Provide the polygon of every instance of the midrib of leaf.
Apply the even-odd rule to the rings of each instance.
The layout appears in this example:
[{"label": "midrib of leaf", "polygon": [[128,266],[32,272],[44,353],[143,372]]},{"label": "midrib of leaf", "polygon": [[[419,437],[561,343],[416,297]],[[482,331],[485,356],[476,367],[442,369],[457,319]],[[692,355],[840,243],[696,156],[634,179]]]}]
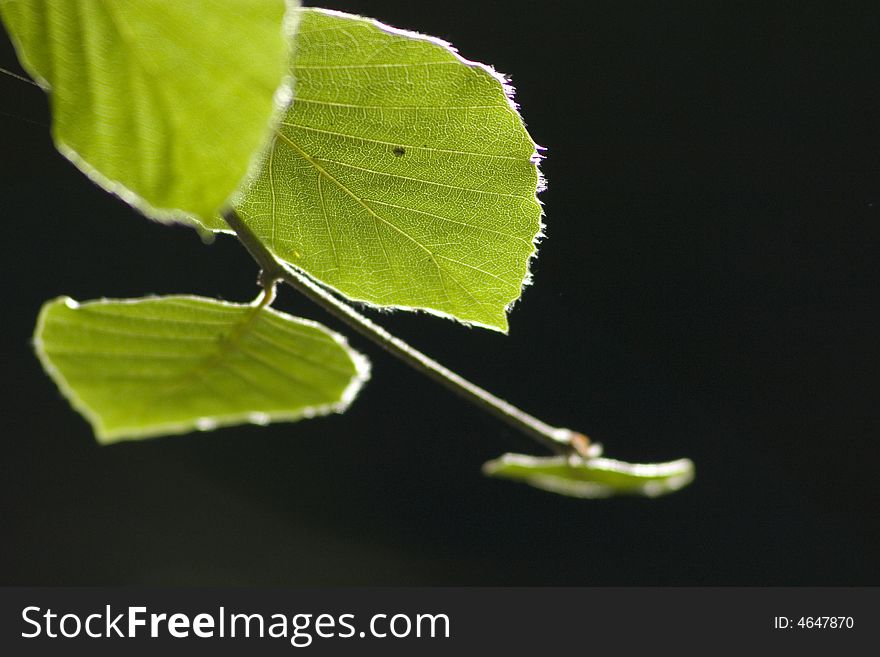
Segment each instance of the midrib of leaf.
[{"label": "midrib of leaf", "polygon": [[273,251],[277,252],[277,239],[276,241],[277,225],[276,194],[274,176],[274,158],[277,140],[273,138],[268,155],[268,165],[269,185],[271,197],[271,202],[270,209],[272,220],[271,224],[272,228],[270,239]]}]

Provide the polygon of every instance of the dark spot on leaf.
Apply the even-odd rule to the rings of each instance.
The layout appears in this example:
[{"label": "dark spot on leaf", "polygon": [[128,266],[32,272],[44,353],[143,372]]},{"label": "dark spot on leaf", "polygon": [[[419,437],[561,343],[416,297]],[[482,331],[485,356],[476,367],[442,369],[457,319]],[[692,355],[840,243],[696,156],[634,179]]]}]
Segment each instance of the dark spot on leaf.
[{"label": "dark spot on leaf", "polygon": [[406,154],[405,148],[404,148],[400,146],[396,146],[392,151],[393,155],[396,157],[400,157]]}]

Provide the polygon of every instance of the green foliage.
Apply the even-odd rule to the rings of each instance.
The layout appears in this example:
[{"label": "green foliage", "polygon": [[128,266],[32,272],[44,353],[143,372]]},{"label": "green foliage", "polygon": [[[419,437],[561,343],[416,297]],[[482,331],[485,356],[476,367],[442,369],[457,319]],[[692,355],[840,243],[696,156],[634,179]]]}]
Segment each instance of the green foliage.
[{"label": "green foliage", "polygon": [[76,409],[90,421],[101,443],[185,432],[247,422],[263,424],[273,420],[291,420],[345,410],[369,375],[367,359],[349,348],[342,337],[313,322],[292,317],[257,305],[241,305],[188,296],[174,296],[126,300],[102,300],[79,304],[64,296],[43,305],[35,336],[35,347],[44,367]]},{"label": "green foliage", "polygon": [[484,473],[490,476],[524,482],[534,487],[572,497],[587,498],[601,498],[616,495],[638,495],[655,497],[679,490],[691,482],[694,476],[694,465],[688,458],[665,463],[643,464],[632,464],[600,457],[587,459],[561,456],[549,457],[539,457],[517,454],[506,454],[498,459],[486,463],[483,468]]},{"label": "green foliage", "polygon": [[281,0],[62,0],[4,0],[0,9],[25,69],[50,92],[54,137],[59,150],[94,180],[157,220],[196,220],[206,227],[219,228],[216,215],[258,160],[270,131],[290,99],[289,46],[293,32],[296,2]]},{"label": "green foliage", "polygon": [[253,181],[237,210],[273,253],[353,299],[387,307],[417,308],[506,332],[508,307],[520,296],[541,224],[541,209],[535,197],[539,184],[536,148],[512,104],[500,76],[484,66],[463,60],[446,44],[424,36],[398,31],[364,18],[320,10],[302,10],[293,67],[297,82],[296,98],[272,143],[261,175]]},{"label": "green foliage", "polygon": [[[537,148],[525,128],[503,79],[488,67],[462,59],[448,44],[355,16],[320,10],[295,10],[295,0],[0,0],[0,10],[24,66],[50,93],[57,148],[97,182],[155,219],[188,221],[212,231],[234,230],[263,269],[264,300],[271,300],[276,279],[282,279],[420,370],[567,455],[547,458],[508,454],[483,466],[486,473],[566,495],[592,498],[620,494],[655,496],[677,490],[693,480],[690,460],[638,465],[574,453],[590,454],[584,435],[545,424],[464,379],[379,328],[297,270],[350,298],[387,308],[417,309],[506,332],[508,308],[519,298],[541,228]],[[89,420],[102,444],[247,422],[264,423],[344,411],[370,374],[366,359],[323,326],[274,311],[264,302],[242,305],[188,296],[78,302],[63,297],[43,305],[34,342],[43,366],[75,408]],[[291,92],[290,61],[298,95],[288,109]],[[292,61],[289,55],[296,22],[300,24]]]}]

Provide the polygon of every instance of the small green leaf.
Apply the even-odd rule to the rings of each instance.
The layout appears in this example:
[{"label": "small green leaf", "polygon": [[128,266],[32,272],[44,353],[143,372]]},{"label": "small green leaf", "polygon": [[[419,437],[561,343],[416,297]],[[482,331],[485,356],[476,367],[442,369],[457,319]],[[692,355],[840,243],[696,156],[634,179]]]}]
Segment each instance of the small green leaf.
[{"label": "small green leaf", "polygon": [[679,490],[691,482],[694,476],[694,464],[688,459],[680,459],[672,462],[649,464],[633,464],[601,457],[586,459],[562,456],[550,457],[539,457],[517,454],[506,454],[498,459],[486,463],[483,467],[484,473],[490,476],[520,481],[541,489],[568,496],[583,498],[602,498],[617,495],[637,495],[655,497]]},{"label": "small green leaf", "polygon": [[55,142],[60,151],[95,181],[156,220],[195,220],[208,228],[222,227],[215,215],[225,205],[252,167],[260,165],[258,156],[290,99],[289,52],[298,2],[278,0],[4,0],[0,9],[23,66],[50,94]]},{"label": "small green leaf", "polygon": [[506,332],[508,307],[520,296],[541,227],[541,208],[535,196],[541,184],[536,147],[509,97],[510,89],[499,75],[487,67],[460,58],[449,45],[432,38],[396,30],[369,19],[323,10],[302,10],[294,57],[297,96],[271,145],[261,175],[252,181],[237,211],[273,253],[350,298],[385,307],[417,309]]},{"label": "small green leaf", "polygon": [[311,321],[288,316],[271,309],[188,296],[172,296],[125,300],[100,300],[80,304],[64,296],[44,304],[35,333],[35,348],[44,368],[71,403],[92,425],[100,443],[181,433],[249,422],[260,424],[344,411],[370,375],[367,359],[348,347],[344,338]]}]

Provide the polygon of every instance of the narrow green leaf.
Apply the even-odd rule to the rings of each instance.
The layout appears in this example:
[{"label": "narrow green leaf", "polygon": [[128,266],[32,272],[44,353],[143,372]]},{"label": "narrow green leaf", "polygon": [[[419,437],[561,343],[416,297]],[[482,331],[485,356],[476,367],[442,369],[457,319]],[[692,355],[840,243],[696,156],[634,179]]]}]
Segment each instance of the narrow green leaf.
[{"label": "narrow green leaf", "polygon": [[35,333],[35,349],[45,369],[71,403],[92,425],[100,443],[212,429],[224,425],[286,421],[345,410],[369,376],[367,359],[348,347],[344,338],[311,321],[288,316],[271,309],[188,296],[172,296],[125,300],[99,300],[80,304],[65,296],[44,304]]},{"label": "narrow green leaf", "polygon": [[91,178],[153,218],[161,220],[196,220],[208,228],[222,227],[216,216],[253,166],[259,166],[259,155],[290,99],[289,53],[298,2],[291,0],[3,0],[0,10],[24,67],[50,93],[54,136],[58,149]]},{"label": "narrow green leaf", "polygon": [[329,11],[302,10],[292,69],[297,79],[297,96],[269,149],[261,175],[252,181],[237,211],[275,254],[352,299],[385,307],[417,309],[506,332],[508,307],[520,296],[541,227],[541,209],[535,195],[541,183],[536,147],[509,97],[510,89],[499,75],[487,67],[460,58],[449,45],[432,38],[396,30],[369,19]]},{"label": "narrow green leaf", "polygon": [[506,454],[498,459],[486,463],[483,467],[484,473],[490,476],[520,481],[541,489],[568,496],[583,498],[602,498],[617,495],[637,495],[655,497],[679,490],[691,482],[694,476],[694,464],[688,459],[680,459],[672,462],[649,464],[633,464],[601,457],[586,459],[562,456],[550,457],[539,457],[517,454]]}]

